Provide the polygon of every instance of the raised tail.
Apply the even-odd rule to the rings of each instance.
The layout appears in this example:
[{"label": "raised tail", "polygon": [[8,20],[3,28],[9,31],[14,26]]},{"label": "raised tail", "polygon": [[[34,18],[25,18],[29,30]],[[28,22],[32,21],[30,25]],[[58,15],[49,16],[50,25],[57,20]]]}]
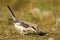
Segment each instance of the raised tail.
[{"label": "raised tail", "polygon": [[9,5],[7,5],[7,6],[11,13],[11,15],[14,21],[16,20],[16,18],[14,14]]}]

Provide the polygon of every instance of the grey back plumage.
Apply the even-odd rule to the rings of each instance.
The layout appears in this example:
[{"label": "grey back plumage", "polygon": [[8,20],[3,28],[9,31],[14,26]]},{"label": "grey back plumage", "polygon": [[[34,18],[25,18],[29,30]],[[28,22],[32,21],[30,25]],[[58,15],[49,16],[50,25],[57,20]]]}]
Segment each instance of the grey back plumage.
[{"label": "grey back plumage", "polygon": [[25,27],[26,28],[31,27],[35,30],[37,30],[37,25],[29,22],[23,21],[21,21],[21,25]]}]

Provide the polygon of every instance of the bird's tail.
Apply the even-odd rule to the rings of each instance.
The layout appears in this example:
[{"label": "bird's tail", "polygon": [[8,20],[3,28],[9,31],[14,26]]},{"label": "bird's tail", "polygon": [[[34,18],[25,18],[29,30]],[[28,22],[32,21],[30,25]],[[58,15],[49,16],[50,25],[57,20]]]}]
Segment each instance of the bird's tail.
[{"label": "bird's tail", "polygon": [[14,14],[9,5],[7,5],[8,9],[10,10],[13,21],[17,20],[16,19],[15,15]]}]

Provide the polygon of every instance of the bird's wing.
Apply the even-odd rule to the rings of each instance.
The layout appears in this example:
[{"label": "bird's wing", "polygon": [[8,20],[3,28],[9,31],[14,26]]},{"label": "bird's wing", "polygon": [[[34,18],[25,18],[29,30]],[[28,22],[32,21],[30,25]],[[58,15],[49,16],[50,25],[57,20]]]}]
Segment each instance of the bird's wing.
[{"label": "bird's wing", "polygon": [[23,22],[20,22],[20,25],[26,28],[30,27],[29,26],[29,25]]}]

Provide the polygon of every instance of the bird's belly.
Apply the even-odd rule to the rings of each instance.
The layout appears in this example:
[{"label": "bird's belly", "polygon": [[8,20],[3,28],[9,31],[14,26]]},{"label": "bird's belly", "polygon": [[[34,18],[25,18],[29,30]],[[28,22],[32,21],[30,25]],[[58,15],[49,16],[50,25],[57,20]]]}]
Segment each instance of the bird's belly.
[{"label": "bird's belly", "polygon": [[21,26],[15,25],[15,28],[19,30],[23,30],[23,27]]},{"label": "bird's belly", "polygon": [[15,25],[15,28],[19,30],[30,30],[30,28],[28,28],[30,27],[26,28],[22,26]]}]

